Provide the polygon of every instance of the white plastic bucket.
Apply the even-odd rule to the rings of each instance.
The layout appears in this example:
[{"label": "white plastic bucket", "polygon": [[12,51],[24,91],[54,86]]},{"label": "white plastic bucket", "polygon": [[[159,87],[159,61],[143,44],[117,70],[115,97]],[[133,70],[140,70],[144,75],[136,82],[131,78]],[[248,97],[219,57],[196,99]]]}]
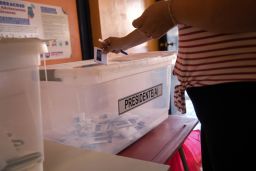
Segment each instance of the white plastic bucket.
[{"label": "white plastic bucket", "polygon": [[39,56],[42,49],[42,45],[40,41],[35,39],[11,39],[7,40],[0,40],[0,170],[9,171],[42,171],[43,169],[42,163],[43,159],[43,146],[42,125],[40,101],[39,76],[38,71]]}]

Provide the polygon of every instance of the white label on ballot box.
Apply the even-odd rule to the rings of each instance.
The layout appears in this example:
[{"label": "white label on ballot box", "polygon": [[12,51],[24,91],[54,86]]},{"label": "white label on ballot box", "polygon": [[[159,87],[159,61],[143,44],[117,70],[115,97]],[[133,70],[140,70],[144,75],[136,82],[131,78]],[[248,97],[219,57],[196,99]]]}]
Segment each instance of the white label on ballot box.
[{"label": "white label on ballot box", "polygon": [[139,92],[123,98],[118,100],[118,106],[119,114],[122,114],[145,103],[146,103],[160,96],[162,96],[162,84],[158,84],[160,85],[155,86]]}]

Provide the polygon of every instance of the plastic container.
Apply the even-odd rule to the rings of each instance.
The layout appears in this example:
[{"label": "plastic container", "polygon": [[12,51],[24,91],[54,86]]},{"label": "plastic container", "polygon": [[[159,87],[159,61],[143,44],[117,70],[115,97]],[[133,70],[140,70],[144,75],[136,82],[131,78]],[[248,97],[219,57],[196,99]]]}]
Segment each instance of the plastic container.
[{"label": "plastic container", "polygon": [[[44,135],[46,139],[77,147],[116,154],[145,134],[168,117],[169,102],[170,96],[170,84],[171,64],[174,57],[173,53],[161,52],[154,52],[150,53],[135,54],[117,58],[110,60],[108,65],[102,65],[84,61],[57,65],[48,66],[47,73],[47,77],[43,74],[46,72],[42,70],[41,74],[42,108],[44,124]],[[42,81],[47,79],[49,81]]]},{"label": "plastic container", "polygon": [[5,40],[1,39],[0,42],[0,115],[0,170],[9,171],[42,171],[43,151],[42,121],[41,117],[40,96],[38,65],[39,61],[39,54],[43,51],[43,47],[40,41],[35,39],[7,39]]}]

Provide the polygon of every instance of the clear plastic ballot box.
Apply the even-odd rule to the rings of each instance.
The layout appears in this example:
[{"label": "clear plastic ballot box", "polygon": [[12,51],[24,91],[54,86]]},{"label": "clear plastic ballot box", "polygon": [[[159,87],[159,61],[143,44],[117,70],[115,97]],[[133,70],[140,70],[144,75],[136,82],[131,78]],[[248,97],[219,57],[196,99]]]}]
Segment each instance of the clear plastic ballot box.
[{"label": "clear plastic ballot box", "polygon": [[43,143],[41,111],[40,105],[39,66],[39,55],[43,50],[43,46],[39,40],[33,39],[0,39],[0,171],[42,171],[43,151]]},{"label": "clear plastic ballot box", "polygon": [[73,146],[84,149],[88,149],[116,154],[145,134],[168,117],[168,113],[170,96],[170,80],[172,61],[174,58],[175,54],[168,52],[152,52],[148,53],[133,54],[111,59],[108,65],[95,64],[91,61],[85,61],[54,65],[50,65],[40,71],[41,82],[42,102],[44,137],[49,140],[64,144]]}]

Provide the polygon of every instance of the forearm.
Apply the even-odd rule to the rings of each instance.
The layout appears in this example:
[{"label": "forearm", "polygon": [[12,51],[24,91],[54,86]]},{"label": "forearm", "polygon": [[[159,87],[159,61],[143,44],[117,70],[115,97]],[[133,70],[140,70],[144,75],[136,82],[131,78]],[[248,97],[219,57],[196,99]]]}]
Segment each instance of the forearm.
[{"label": "forearm", "polygon": [[136,29],[124,37],[123,38],[123,42],[124,40],[126,45],[125,49],[129,49],[130,48],[136,46],[145,42],[151,39],[149,38],[143,33],[137,29]]},{"label": "forearm", "polygon": [[255,20],[256,16],[256,0],[172,0],[171,7],[174,17],[177,21],[177,23],[199,27],[206,30],[214,32],[226,33],[245,32],[249,32],[256,31],[256,24]]}]

